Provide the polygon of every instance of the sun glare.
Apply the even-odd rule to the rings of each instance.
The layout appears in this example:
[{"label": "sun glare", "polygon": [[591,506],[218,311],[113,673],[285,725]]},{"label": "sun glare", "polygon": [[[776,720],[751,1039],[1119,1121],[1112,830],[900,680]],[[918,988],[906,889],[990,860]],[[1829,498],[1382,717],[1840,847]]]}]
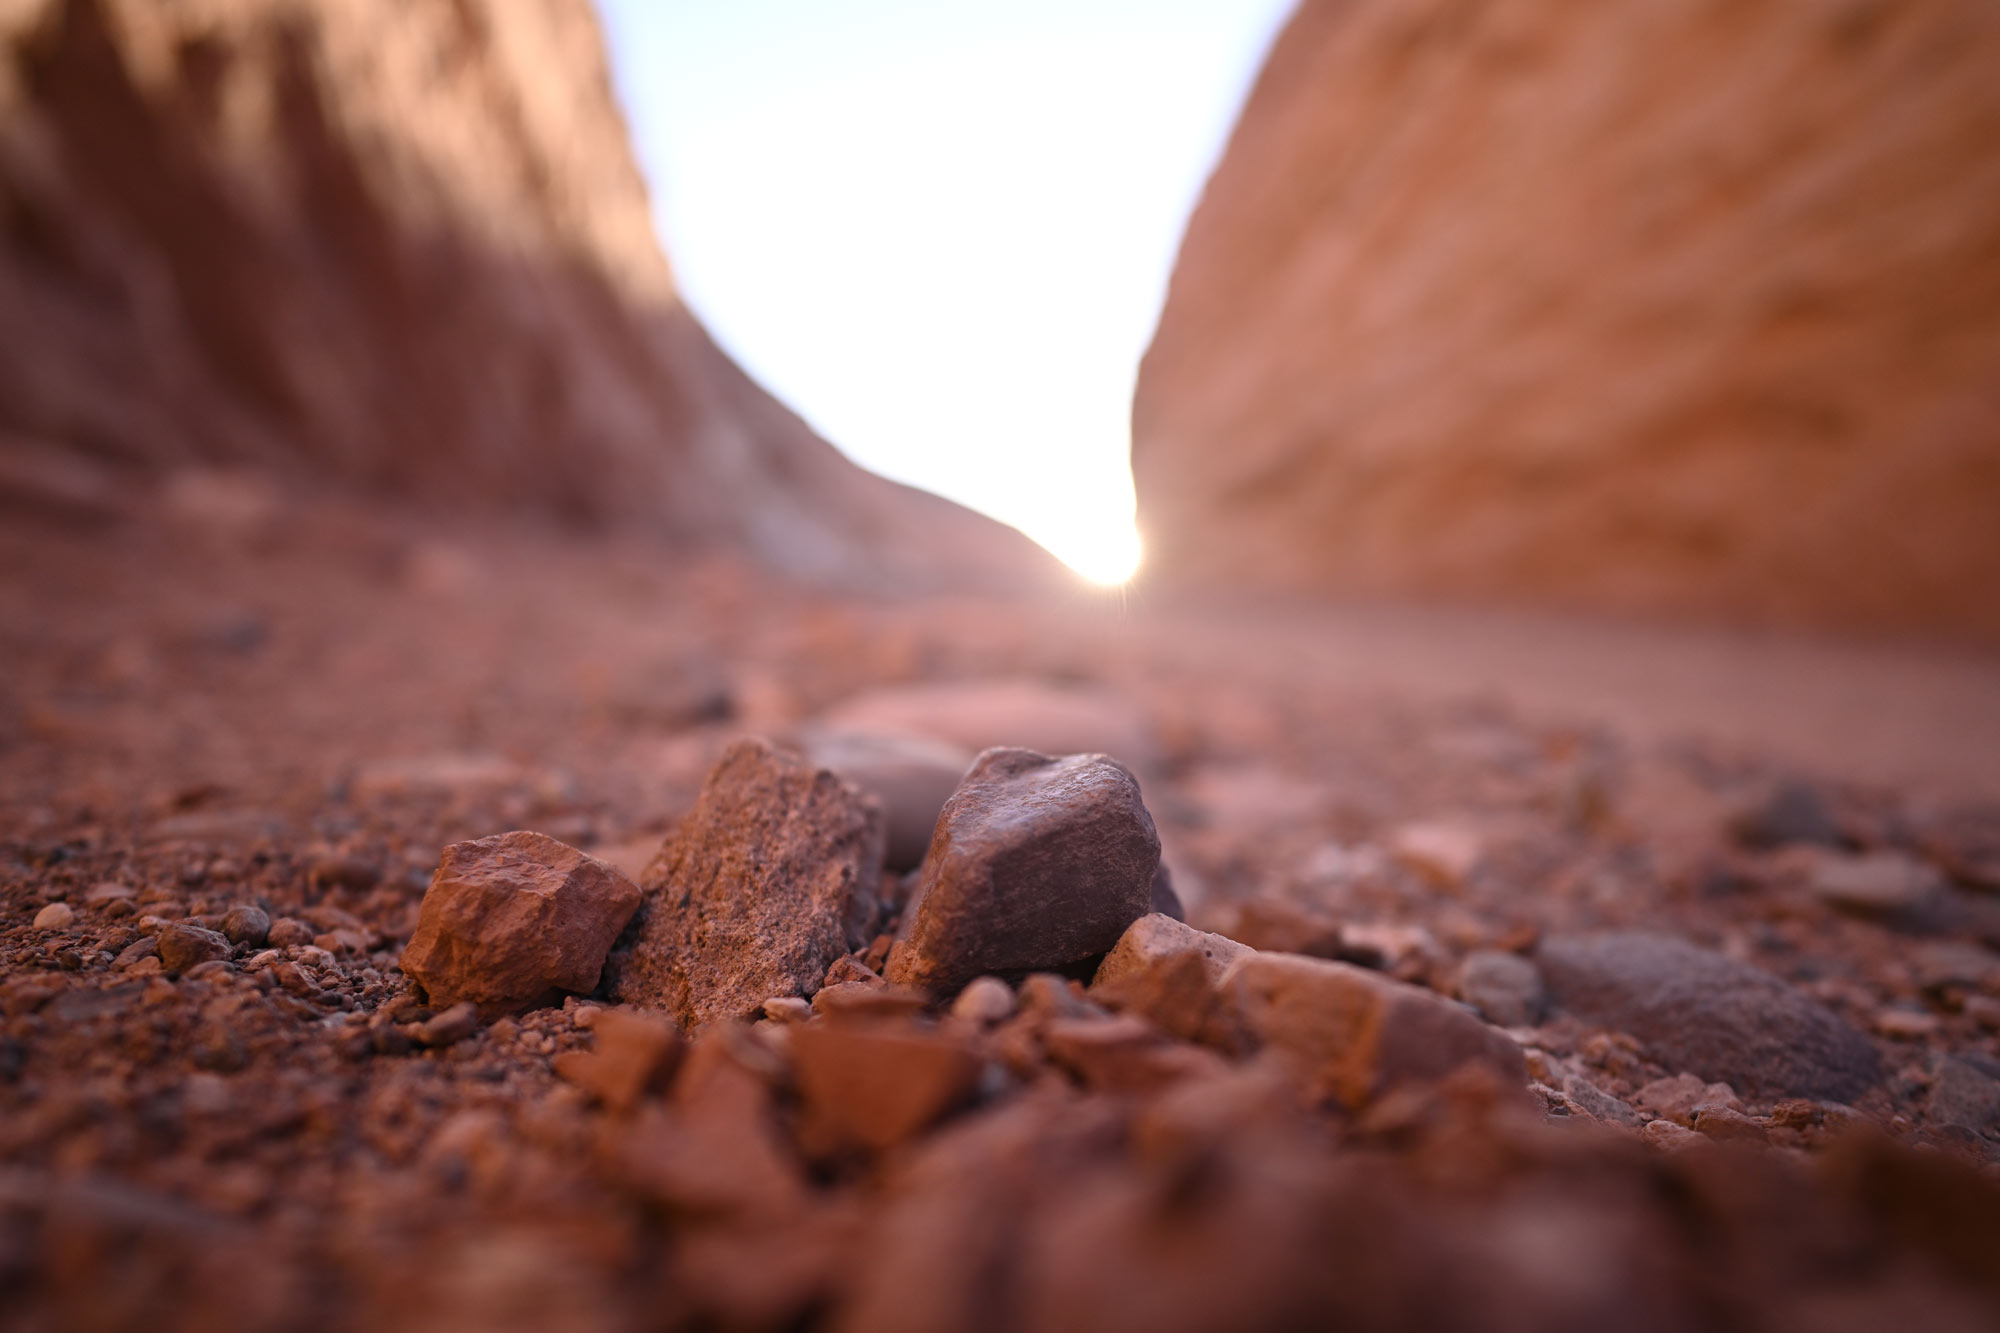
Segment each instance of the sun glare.
[{"label": "sun glare", "polygon": [[1137,573],[1142,557],[1141,541],[1135,527],[1129,520],[1124,523],[1098,524],[1068,532],[1031,534],[1080,576],[1090,582],[1109,587],[1123,585]]}]

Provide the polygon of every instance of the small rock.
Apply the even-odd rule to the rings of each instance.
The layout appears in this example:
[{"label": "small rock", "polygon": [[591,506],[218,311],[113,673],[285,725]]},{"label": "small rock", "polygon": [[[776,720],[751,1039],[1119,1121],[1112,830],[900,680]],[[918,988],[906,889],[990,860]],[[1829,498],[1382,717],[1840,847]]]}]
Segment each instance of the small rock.
[{"label": "small rock", "polygon": [[1117,943],[1098,968],[1092,982],[1093,988],[1112,985],[1158,966],[1174,953],[1191,952],[1200,958],[1207,974],[1218,982],[1233,961],[1254,951],[1248,946],[1221,935],[1199,931],[1166,914],[1154,913],[1139,918],[1126,928]]},{"label": "small rock", "polygon": [[748,1019],[773,995],[811,995],[823,986],[830,966],[849,950],[846,926],[857,891],[871,891],[881,876],[883,833],[879,805],[837,775],[755,738],[732,743],[708,775],[694,808],[667,842],[642,879],[646,896],[631,933],[611,961],[609,992],[622,1002],[665,1008],[690,1027],[724,1019]]},{"label": "small rock", "polygon": [[[412,1035],[417,1042],[425,1046],[439,1048],[451,1046],[471,1036],[479,1030],[479,1008],[473,1001],[461,1002],[417,1025]],[[287,963],[279,968],[294,966]]]},{"label": "small rock", "polygon": [[923,867],[909,927],[889,957],[887,979],[940,995],[952,994],[977,975],[1065,968],[1111,950],[1130,922],[1147,913],[1160,843],[1132,773],[1104,755],[1073,755],[1059,759],[1026,750],[998,749],[983,752],[947,804]]},{"label": "small rock", "polygon": [[1941,1063],[1929,1093],[1927,1111],[1933,1122],[1962,1127],[1981,1135],[2000,1136],[2000,1066],[1971,1056],[1946,1057]]},{"label": "small rock", "polygon": [[1572,1076],[1563,1082],[1563,1092],[1573,1105],[1591,1118],[1601,1122],[1636,1128],[1642,1123],[1642,1118],[1629,1104],[1607,1092],[1588,1080],[1579,1076]]},{"label": "small rock", "polygon": [[173,924],[164,928],[157,938],[157,952],[163,967],[168,973],[181,974],[202,963],[228,958],[231,948],[229,941],[218,932],[187,924]]},{"label": "small rock", "polygon": [[266,943],[273,924],[264,910],[253,904],[238,904],[225,913],[220,932],[232,943],[260,949]]},{"label": "small rock", "polygon": [[1670,1151],[1678,1151],[1702,1142],[1702,1136],[1680,1124],[1669,1120],[1654,1120],[1641,1127],[1640,1135],[1643,1139],[1657,1148]]},{"label": "small rock", "polygon": [[1741,1104],[1728,1084],[1707,1082],[1691,1074],[1683,1073],[1653,1081],[1640,1088],[1634,1098],[1639,1106],[1682,1125],[1691,1125],[1696,1108],[1703,1106],[1723,1106],[1741,1110]]},{"label": "small rock", "polygon": [[1173,877],[1164,859],[1156,871],[1151,887],[1149,911],[1153,914],[1163,915],[1175,921],[1184,922],[1186,918],[1185,907],[1174,885]]},{"label": "small rock", "polygon": [[49,903],[40,909],[33,920],[33,925],[36,929],[47,930],[62,930],[70,926],[76,919],[76,911],[66,903],[58,901]]},{"label": "small rock", "polygon": [[835,959],[827,970],[823,985],[830,986],[852,983],[879,985],[883,983],[883,977],[848,954]]},{"label": "small rock", "polygon": [[1728,1083],[1754,1096],[1798,1096],[1849,1102],[1880,1081],[1883,1067],[1873,1044],[1824,1007],[1777,978],[1671,936],[1634,932],[1614,932],[1587,936],[1553,937],[1542,944],[1535,957],[1551,997],[1561,1007],[1581,1019],[1636,1036],[1663,1065]]},{"label": "small rock", "polygon": [[1463,885],[1477,867],[1484,854],[1484,841],[1476,830],[1462,824],[1433,821],[1409,824],[1395,830],[1388,840],[1388,850],[1396,860],[1440,888],[1455,889]]},{"label": "small rock", "polygon": [[1352,965],[1294,955],[1252,954],[1232,963],[1220,988],[1242,1017],[1245,1027],[1303,1078],[1313,1095],[1329,1095],[1351,1108],[1359,1107],[1399,1084],[1439,1081],[1470,1062],[1485,1066],[1513,1085],[1526,1085],[1525,1061],[1518,1045],[1462,1009],[1425,990]]},{"label": "small rock", "polygon": [[1812,893],[1837,909],[1862,916],[1890,918],[1918,913],[1937,902],[1944,889],[1944,878],[1928,864],[1899,852],[1887,851],[1855,856],[1824,856],[1816,861],[1807,880]]},{"label": "small rock", "polygon": [[791,1025],[809,1021],[813,1012],[810,1002],[798,996],[783,996],[767,999],[762,1007],[763,1016],[767,1021],[781,1025]]},{"label": "small rock", "polygon": [[809,732],[804,741],[805,753],[816,763],[834,771],[881,804],[885,829],[885,863],[891,871],[904,872],[920,865],[928,849],[939,814],[973,760],[972,752],[946,742],[921,736],[872,733]]},{"label": "small rock", "polygon": [[951,1007],[952,1017],[981,1026],[989,1026],[1004,1021],[1015,1012],[1015,995],[1006,983],[995,977],[985,976],[976,978],[961,991]]},{"label": "small rock", "polygon": [[921,1013],[928,1007],[927,998],[919,992],[875,982],[845,982],[823,988],[815,994],[810,1006],[812,1013],[829,1017],[911,1017]]},{"label": "small rock", "polygon": [[640,890],[621,874],[578,850],[538,833],[518,831],[447,846],[423,902],[416,932],[402,955],[401,966],[438,1005],[472,1000],[489,1013],[521,1010],[550,1001],[558,991],[588,992],[596,988],[607,951],[638,906]]},{"label": "small rock", "polygon": [[1691,1128],[1698,1134],[1719,1141],[1751,1142],[1762,1143],[1769,1141],[1767,1127],[1729,1105],[1701,1105],[1694,1108],[1691,1114]]},{"label": "small rock", "polygon": [[111,965],[114,970],[129,970],[144,958],[157,957],[158,936],[144,936],[123,948],[114,958]]},{"label": "small rock", "polygon": [[310,925],[295,918],[281,917],[269,923],[266,935],[266,942],[270,947],[282,949],[310,944],[316,933]]},{"label": "small rock", "polygon": [[823,1155],[856,1148],[879,1152],[902,1143],[969,1099],[977,1087],[984,1065],[976,1052],[936,1030],[909,1023],[867,1022],[806,1025],[793,1034],[791,1053],[803,1108],[799,1137],[810,1154]]},{"label": "small rock", "polygon": [[1873,1024],[1875,1031],[1881,1035],[1896,1040],[1923,1040],[1939,1031],[1940,1021],[1937,1016],[1928,1012],[1898,1008],[1885,1008],[1875,1014]]},{"label": "small rock", "polygon": [[131,886],[116,882],[106,881],[95,884],[86,892],[84,898],[86,904],[94,906],[106,905],[115,902],[128,902],[135,898],[135,891]]},{"label": "small rock", "polygon": [[1167,1039],[1159,1030],[1131,1015],[1064,1019],[1048,1024],[1041,1037],[1050,1060],[1078,1076],[1091,1089],[1116,1095],[1149,1095],[1189,1077],[1212,1076],[1225,1072],[1228,1066],[1219,1055],[1196,1046]]},{"label": "small rock", "polygon": [[1802,781],[1792,780],[1779,784],[1762,799],[1739,813],[1732,821],[1732,829],[1739,841],[1751,847],[1767,849],[1799,844],[1835,847],[1842,845],[1842,835],[1830,805],[1816,787]]},{"label": "small rock", "polygon": [[630,1111],[647,1092],[664,1086],[681,1058],[683,1045],[680,1030],[662,1017],[622,1008],[602,1010],[593,1025],[594,1045],[590,1051],[567,1051],[555,1057],[552,1067],[559,1076],[589,1093],[614,1112]]},{"label": "small rock", "polygon": [[1531,1027],[1540,1021],[1544,1000],[1541,974],[1532,962],[1518,954],[1494,950],[1479,950],[1468,955],[1460,968],[1455,989],[1458,998],[1477,1009],[1490,1023],[1509,1028]]}]

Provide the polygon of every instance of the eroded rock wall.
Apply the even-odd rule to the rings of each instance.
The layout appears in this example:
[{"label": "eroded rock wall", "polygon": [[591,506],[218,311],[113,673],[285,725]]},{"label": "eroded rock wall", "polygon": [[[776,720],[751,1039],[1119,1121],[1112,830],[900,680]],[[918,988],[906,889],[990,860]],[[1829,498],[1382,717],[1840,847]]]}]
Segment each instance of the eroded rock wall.
[{"label": "eroded rock wall", "polygon": [[1535,0],[1307,0],[1278,41],[1190,225],[1135,399],[1134,462],[1151,576],[1180,586],[1438,594],[1837,627],[1918,629],[2000,639],[2000,9],[1974,0],[1933,4]]}]

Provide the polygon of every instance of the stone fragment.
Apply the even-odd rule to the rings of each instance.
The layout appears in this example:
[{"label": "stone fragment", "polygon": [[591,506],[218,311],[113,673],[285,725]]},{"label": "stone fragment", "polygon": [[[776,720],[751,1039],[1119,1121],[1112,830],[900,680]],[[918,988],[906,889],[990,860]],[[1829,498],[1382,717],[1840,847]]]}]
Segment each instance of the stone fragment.
[{"label": "stone fragment", "polygon": [[1478,950],[1468,955],[1460,967],[1455,988],[1457,997],[1476,1008],[1487,1021],[1503,1027],[1529,1027],[1539,1022],[1544,999],[1540,973],[1532,962],[1518,954],[1495,950]]},{"label": "stone fragment", "polygon": [[1589,1080],[1578,1075],[1564,1079],[1562,1090],[1567,1099],[1578,1109],[1596,1121],[1637,1128],[1643,1120],[1630,1104],[1600,1088]]},{"label": "stone fragment", "polygon": [[1554,1003],[1577,1017],[1635,1037],[1664,1065],[1726,1083],[1753,1097],[1798,1096],[1849,1102],[1881,1079],[1881,1059],[1872,1044],[1826,1008],[1773,976],[1673,937],[1640,932],[1612,932],[1598,935],[1554,937],[1544,942],[1535,957]]},{"label": "stone fragment", "polygon": [[[596,988],[607,952],[639,904],[639,890],[623,875],[574,848],[539,833],[517,831],[447,846],[423,902],[416,932],[402,955],[401,966],[438,1006],[472,1000],[486,1013],[516,1012],[547,1003],[562,991],[586,993]],[[280,922],[271,927],[274,944]]]},{"label": "stone fragment", "polygon": [[1249,1032],[1280,1057],[1316,1096],[1328,1096],[1356,1108],[1397,1085],[1437,1081],[1470,1063],[1483,1065],[1511,1084],[1526,1084],[1526,1067],[1520,1047],[1461,1008],[1425,990],[1352,965],[1294,955],[1256,953],[1235,961],[1219,986]]},{"label": "stone fragment", "polygon": [[560,1053],[552,1063],[556,1074],[589,1093],[614,1112],[630,1111],[647,1092],[663,1087],[681,1058],[683,1044],[679,1029],[661,1017],[624,1008],[601,1010],[592,1025],[595,1046],[589,1051],[574,1050]]},{"label": "stone fragment", "polygon": [[799,1139],[811,1155],[822,1156],[856,1149],[879,1152],[902,1143],[972,1097],[984,1066],[977,1052],[934,1027],[913,1022],[851,1021],[805,1025],[794,1032],[790,1049],[803,1108]]},{"label": "stone fragment", "polygon": [[832,1018],[848,1016],[871,1017],[913,1017],[928,1008],[928,1000],[923,994],[900,987],[886,985],[879,981],[867,982],[857,981],[839,983],[823,988],[815,994],[810,1006],[812,1013]]},{"label": "stone fragment", "polygon": [[221,932],[231,943],[259,949],[265,944],[272,926],[269,916],[263,909],[253,904],[239,904],[232,907],[225,915],[221,924]]},{"label": "stone fragment", "polygon": [[75,910],[66,903],[58,901],[49,903],[38,911],[33,920],[34,928],[42,930],[62,930],[71,925],[76,917]]},{"label": "stone fragment", "polygon": [[479,1006],[469,1000],[458,1003],[417,1025],[412,1037],[420,1044],[435,1048],[448,1047],[475,1034],[479,1025]]},{"label": "stone fragment", "polygon": [[1919,913],[1936,903],[1944,891],[1943,875],[1927,864],[1903,853],[1886,851],[1851,856],[1830,854],[1816,860],[1806,882],[1812,893],[1836,909],[1866,917],[1891,918]]},{"label": "stone fragment", "polygon": [[1186,951],[1197,954],[1210,978],[1218,980],[1236,958],[1250,954],[1253,949],[1225,936],[1199,931],[1165,914],[1152,913],[1132,922],[1098,968],[1092,982],[1093,988],[1112,985],[1155,967],[1174,954]]},{"label": "stone fragment", "polygon": [[1693,1109],[1690,1128],[1702,1136],[1719,1141],[1764,1143],[1768,1141],[1768,1131],[1766,1126],[1733,1107],[1725,1105],[1701,1105]]},{"label": "stone fragment", "polygon": [[1220,969],[1198,949],[1189,948],[1153,957],[1143,968],[1119,969],[1113,979],[1092,985],[1093,996],[1114,1009],[1139,1014],[1164,1031],[1188,1041],[1200,1043],[1231,1054],[1247,1054],[1257,1043],[1245,1030],[1236,1008],[1227,1002],[1220,988]]},{"label": "stone fragment", "polygon": [[981,973],[1004,974],[1069,967],[1111,950],[1130,923],[1147,912],[1159,856],[1159,839],[1131,771],[1104,755],[1084,754],[1053,758],[1027,750],[995,749],[981,754],[945,808],[924,864],[906,932],[888,958],[889,980],[947,996]]},{"label": "stone fragment", "polygon": [[688,1026],[752,1017],[773,996],[807,996],[822,988],[830,966],[850,949],[846,926],[857,892],[872,891],[881,874],[883,831],[878,804],[832,772],[754,738],[731,744],[708,775],[693,810],[669,838],[642,879],[646,900],[611,963],[610,995],[623,1002],[667,1009]]},{"label": "stone fragment", "polygon": [[1639,1106],[1682,1125],[1691,1126],[1696,1108],[1704,1106],[1722,1106],[1741,1110],[1741,1103],[1727,1083],[1711,1083],[1691,1074],[1684,1073],[1652,1081],[1641,1088],[1634,1096]]},{"label": "stone fragment", "polygon": [[883,985],[883,979],[879,974],[849,955],[843,955],[834,960],[827,970],[823,986],[834,986],[852,983]]},{"label": "stone fragment", "polygon": [[1801,780],[1786,780],[1744,809],[1732,821],[1732,830],[1740,841],[1751,847],[1769,849],[1798,844],[1839,847],[1843,839],[1831,807],[1817,787]]},{"label": "stone fragment", "polygon": [[1941,1063],[1928,1097],[1927,1112],[1935,1123],[1962,1127],[1985,1136],[2000,1136],[2000,1065],[1968,1055],[1946,1057]]},{"label": "stone fragment", "polygon": [[998,978],[988,976],[976,978],[961,991],[952,1006],[951,1013],[954,1018],[982,1026],[990,1026],[1005,1020],[1013,1014],[1015,1009],[1015,997],[1011,988]]},{"label": "stone fragment", "polygon": [[766,1021],[782,1025],[789,1025],[806,1022],[812,1017],[812,1009],[809,1002],[797,996],[784,996],[767,999],[761,1009]]},{"label": "stone fragment", "polygon": [[974,759],[973,752],[944,741],[922,736],[875,733],[818,731],[806,735],[803,750],[815,762],[833,771],[881,803],[885,832],[885,863],[891,871],[902,872],[919,867],[929,846],[940,811]]},{"label": "stone fragment", "polygon": [[270,923],[267,932],[266,942],[272,948],[286,948],[310,944],[317,933],[307,923],[291,917],[280,917]]},{"label": "stone fragment", "polygon": [[1167,1038],[1159,1029],[1134,1017],[1122,1016],[1062,1019],[1049,1024],[1042,1034],[1042,1045],[1053,1062],[1075,1074],[1091,1089],[1112,1094],[1149,1095],[1186,1078],[1220,1075],[1228,1066],[1215,1052]]},{"label": "stone fragment", "polygon": [[157,941],[157,953],[166,972],[179,975],[202,963],[227,958],[231,950],[230,942],[220,933],[192,925],[177,923],[162,928]]}]

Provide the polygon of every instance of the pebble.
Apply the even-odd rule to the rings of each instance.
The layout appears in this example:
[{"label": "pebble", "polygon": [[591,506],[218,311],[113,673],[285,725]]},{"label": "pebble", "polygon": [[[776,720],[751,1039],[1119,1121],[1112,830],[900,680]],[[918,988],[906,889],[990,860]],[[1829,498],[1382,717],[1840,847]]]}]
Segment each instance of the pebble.
[{"label": "pebble", "polygon": [[781,996],[767,999],[762,1006],[762,1014],[767,1021],[783,1025],[803,1023],[812,1017],[812,1007],[809,1001],[797,996]]},{"label": "pebble", "polygon": [[229,941],[220,933],[197,926],[177,923],[163,928],[157,939],[157,952],[163,968],[170,973],[181,974],[205,962],[226,959],[232,950]]},{"label": "pebble", "polygon": [[1754,1096],[1796,1096],[1850,1102],[1882,1079],[1881,1060],[1872,1044],[1823,1006],[1770,974],[1670,936],[1638,932],[1612,932],[1598,935],[1553,937],[1543,942],[1535,958],[1554,1004],[1578,1018],[1638,1038],[1661,1064],[1729,1084]]},{"label": "pebble", "polygon": [[1484,839],[1471,826],[1445,821],[1428,821],[1405,825],[1395,830],[1388,840],[1388,850],[1393,858],[1439,888],[1456,889],[1464,885],[1484,856]]},{"label": "pebble", "polygon": [[1477,950],[1468,955],[1460,967],[1455,986],[1457,997],[1478,1010],[1487,1021],[1502,1027],[1516,1028],[1529,1027],[1539,1023],[1544,1003],[1543,987],[1540,972],[1530,960],[1515,953],[1493,950]]},{"label": "pebble", "polygon": [[990,1026],[1003,1021],[1014,1014],[1016,1004],[1014,992],[1004,981],[992,976],[981,976],[966,985],[954,1001],[950,1011],[954,1018],[982,1026]]},{"label": "pebble", "polygon": [[1703,1106],[1723,1106],[1742,1109],[1734,1091],[1725,1083],[1709,1082],[1690,1074],[1683,1073],[1650,1082],[1639,1089],[1634,1099],[1639,1106],[1682,1125],[1691,1125],[1696,1108]]},{"label": "pebble", "polygon": [[622,874],[576,849],[538,833],[519,831],[449,845],[424,897],[416,931],[402,956],[401,967],[440,1006],[471,1000],[487,1013],[516,1012],[552,1001],[558,992],[587,992],[596,989],[607,952],[639,905],[640,890]]},{"label": "pebble", "polygon": [[833,772],[753,737],[731,744],[708,774],[696,802],[642,878],[646,899],[633,925],[632,942],[610,959],[607,991],[620,1002],[665,1009],[690,1028],[720,1020],[748,1020],[774,995],[810,995],[821,988],[834,962],[873,935],[848,940],[855,898],[871,893],[881,878],[884,834],[880,805]]},{"label": "pebble", "polygon": [[157,936],[145,936],[124,947],[114,958],[111,965],[114,970],[128,970],[143,959],[157,955]]},{"label": "pebble", "polygon": [[33,924],[36,929],[55,931],[65,929],[75,922],[77,912],[66,903],[58,901],[50,903],[41,908],[33,919]]},{"label": "pebble", "polygon": [[1075,1074],[1091,1089],[1116,1095],[1151,1095],[1187,1078],[1222,1075],[1229,1065],[1214,1052],[1186,1043],[1171,1040],[1150,1024],[1128,1015],[1061,1019],[1046,1026],[1041,1041],[1051,1061]]},{"label": "pebble", "polygon": [[1160,852],[1158,835],[1131,771],[1100,753],[1055,758],[1021,749],[993,749],[981,754],[945,808],[923,867],[908,927],[887,960],[887,979],[938,995],[952,995],[978,975],[1064,969],[1110,951],[1130,924],[1147,913]]},{"label": "pebble", "polygon": [[1092,987],[1116,985],[1122,980],[1150,970],[1175,953],[1188,952],[1198,957],[1210,978],[1218,981],[1232,962],[1255,951],[1248,946],[1218,934],[1200,931],[1164,914],[1154,913],[1141,917],[1128,926],[1093,976]]},{"label": "pebble", "polygon": [[420,1044],[436,1048],[448,1047],[471,1036],[479,1030],[479,1007],[472,1000],[459,1003],[419,1024],[410,1035]]},{"label": "pebble", "polygon": [[290,917],[281,917],[267,924],[266,943],[275,948],[287,948],[311,943],[316,933],[307,923]]},{"label": "pebble", "polygon": [[1885,851],[1856,856],[1827,855],[1817,859],[1808,875],[1808,886],[1813,894],[1835,908],[1861,916],[1889,918],[1920,912],[1940,899],[1944,889],[1944,878],[1930,865],[1900,852]]}]

